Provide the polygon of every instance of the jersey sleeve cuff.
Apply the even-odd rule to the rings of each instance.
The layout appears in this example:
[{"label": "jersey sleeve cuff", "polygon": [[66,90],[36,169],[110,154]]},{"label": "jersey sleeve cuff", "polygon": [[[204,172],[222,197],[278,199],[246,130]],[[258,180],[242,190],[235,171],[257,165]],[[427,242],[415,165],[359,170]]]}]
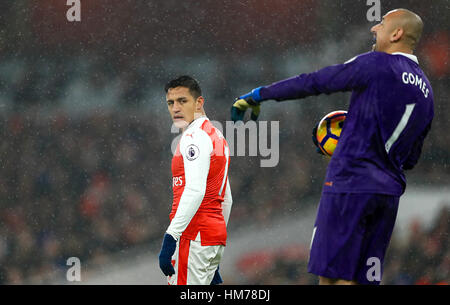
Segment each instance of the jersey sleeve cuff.
[{"label": "jersey sleeve cuff", "polygon": [[172,232],[169,228],[166,232],[166,234],[168,234],[173,237],[176,241],[178,241],[181,235],[182,234],[177,234],[174,232]]}]

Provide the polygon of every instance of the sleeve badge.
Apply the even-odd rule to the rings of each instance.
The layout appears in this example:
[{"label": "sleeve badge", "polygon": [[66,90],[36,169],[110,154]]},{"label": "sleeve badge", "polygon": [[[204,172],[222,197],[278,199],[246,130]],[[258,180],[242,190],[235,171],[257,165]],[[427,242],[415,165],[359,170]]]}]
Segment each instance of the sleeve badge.
[{"label": "sleeve badge", "polygon": [[187,146],[185,154],[187,159],[190,161],[192,161],[196,159],[199,155],[199,149],[196,145],[192,144],[189,144],[191,145]]}]

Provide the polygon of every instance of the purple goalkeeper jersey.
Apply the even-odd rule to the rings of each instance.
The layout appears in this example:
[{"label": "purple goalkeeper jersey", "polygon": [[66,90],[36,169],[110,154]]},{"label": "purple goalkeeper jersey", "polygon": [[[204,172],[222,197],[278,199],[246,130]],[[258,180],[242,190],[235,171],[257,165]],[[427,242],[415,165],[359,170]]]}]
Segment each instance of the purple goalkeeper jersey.
[{"label": "purple goalkeeper jersey", "polygon": [[328,165],[323,192],[344,193],[374,193],[400,196],[405,191],[406,181],[403,171],[414,167],[419,159],[424,139],[429,131],[434,114],[433,92],[429,81],[419,66],[417,59],[414,55],[399,53],[390,54],[379,52],[369,52],[358,56],[344,63],[327,67],[312,73],[299,75],[261,88],[260,93],[262,100],[273,99],[279,101],[302,98],[323,93],[328,94],[341,91],[353,91],[345,123],[337,147]]}]

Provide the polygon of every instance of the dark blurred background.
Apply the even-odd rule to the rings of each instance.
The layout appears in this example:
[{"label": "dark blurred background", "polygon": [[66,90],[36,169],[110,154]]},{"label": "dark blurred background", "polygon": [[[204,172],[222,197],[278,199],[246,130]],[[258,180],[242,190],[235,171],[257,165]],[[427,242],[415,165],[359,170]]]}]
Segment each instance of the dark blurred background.
[{"label": "dark blurred background", "polygon": [[[74,256],[99,266],[115,254],[144,245],[157,249],[169,221],[171,198],[170,145],[176,134],[170,133],[171,121],[165,106],[163,86],[169,80],[181,74],[191,74],[199,80],[206,98],[206,110],[209,118],[223,123],[229,119],[229,109],[234,98],[256,87],[331,64],[340,63],[371,49],[370,29],[375,23],[366,20],[367,1],[296,0],[204,1],[147,1],[111,0],[81,1],[81,22],[68,22],[66,0],[0,1],[0,166],[0,284],[48,283],[56,272],[65,272],[67,258]],[[311,201],[319,196],[327,161],[316,154],[310,139],[311,128],[327,112],[348,107],[349,93],[341,93],[279,104],[269,103],[263,107],[261,120],[280,120],[280,162],[276,168],[259,168],[259,157],[231,157],[230,178],[234,201],[229,228],[233,230],[250,223],[267,224],[276,217],[300,212],[311,207]],[[450,179],[450,131],[449,82],[450,16],[448,0],[419,1],[387,1],[381,0],[382,15],[393,8],[408,8],[421,16],[425,24],[423,36],[416,54],[433,87],[435,99],[435,119],[418,166],[406,175],[410,186],[448,187]],[[411,227],[412,238],[405,243],[392,243],[386,264],[385,284],[449,283],[449,209],[443,207],[431,228]],[[316,279],[306,273],[307,251],[300,246],[290,251],[266,252],[270,267],[261,272],[249,273],[247,283],[275,284],[316,283]]]}]

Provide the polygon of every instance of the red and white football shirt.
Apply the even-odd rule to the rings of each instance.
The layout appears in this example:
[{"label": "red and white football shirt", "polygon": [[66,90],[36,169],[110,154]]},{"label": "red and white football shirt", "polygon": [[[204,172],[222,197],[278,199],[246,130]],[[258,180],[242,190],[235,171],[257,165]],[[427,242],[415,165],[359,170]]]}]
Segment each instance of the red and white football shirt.
[{"label": "red and white football shirt", "polygon": [[231,191],[227,176],[229,164],[229,150],[226,140],[220,131],[215,128],[205,115],[194,120],[183,133],[172,161],[173,189],[173,202],[170,216],[171,222],[167,230],[168,233],[178,240],[181,236],[187,239],[200,241],[202,246],[221,245],[226,245],[227,234],[226,228],[232,204]]}]

